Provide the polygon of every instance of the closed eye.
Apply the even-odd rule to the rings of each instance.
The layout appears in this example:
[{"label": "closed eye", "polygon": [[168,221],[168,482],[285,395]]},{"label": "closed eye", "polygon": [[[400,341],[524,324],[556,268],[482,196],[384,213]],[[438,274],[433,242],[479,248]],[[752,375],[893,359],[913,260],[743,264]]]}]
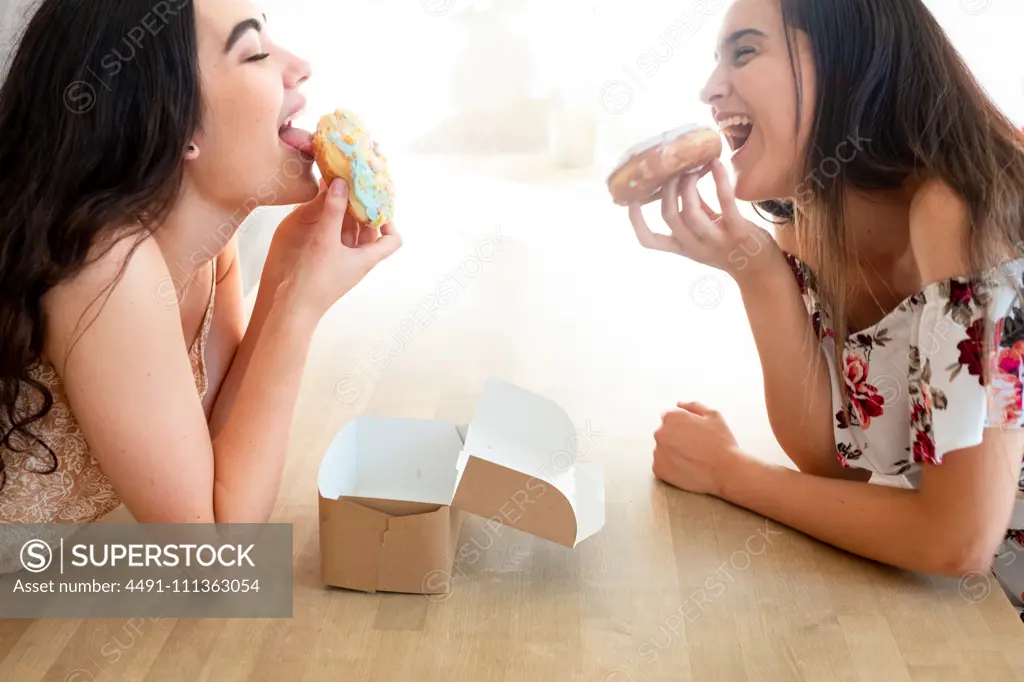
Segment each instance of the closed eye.
[{"label": "closed eye", "polygon": [[752,47],[742,47],[737,49],[734,53],[734,60],[738,63],[746,58],[756,54],[756,49]]},{"label": "closed eye", "polygon": [[256,62],[261,61],[266,59],[271,55],[268,53],[263,53],[261,54],[255,55],[245,60],[247,62]]}]

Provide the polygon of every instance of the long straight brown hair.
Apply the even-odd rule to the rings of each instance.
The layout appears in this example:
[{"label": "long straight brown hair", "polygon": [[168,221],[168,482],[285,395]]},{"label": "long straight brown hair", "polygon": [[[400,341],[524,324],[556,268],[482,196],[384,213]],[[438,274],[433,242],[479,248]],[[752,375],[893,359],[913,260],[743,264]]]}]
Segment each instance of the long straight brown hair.
[{"label": "long straight brown hair", "polygon": [[[836,340],[836,365],[842,377],[849,292],[845,268],[853,255],[844,219],[844,199],[848,190],[896,190],[912,177],[942,179],[966,200],[970,223],[967,241],[961,245],[973,276],[1003,262],[1024,244],[1024,137],[1011,120],[987,96],[922,0],[780,0],[797,95],[797,112],[802,109],[804,95],[794,48],[794,30],[807,34],[816,69],[815,113],[803,164],[806,177],[813,178],[813,191],[793,200],[761,202],[754,205],[772,215],[779,223],[792,223],[801,251],[814,259],[820,298],[830,309]],[[839,380],[842,403],[849,410],[845,381]],[[985,334],[987,358],[994,340],[992,334]]]}]

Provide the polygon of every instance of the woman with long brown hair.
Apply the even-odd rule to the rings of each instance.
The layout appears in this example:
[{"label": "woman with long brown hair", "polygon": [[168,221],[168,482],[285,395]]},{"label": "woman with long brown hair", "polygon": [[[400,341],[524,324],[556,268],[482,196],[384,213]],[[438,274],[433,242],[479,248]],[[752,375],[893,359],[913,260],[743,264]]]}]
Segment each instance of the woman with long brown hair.
[{"label": "woman with long brown hair", "polygon": [[[742,452],[718,412],[697,402],[683,402],[667,413],[655,435],[654,474],[674,486],[724,498],[854,554],[906,569],[950,577],[994,573],[1019,609],[1024,594],[1024,510],[1021,465],[1024,448],[1024,318],[1020,294],[1024,283],[1024,137],[984,93],[921,0],[734,0],[723,22],[715,70],[701,93],[733,147],[734,186],[720,161],[711,165],[722,210],[717,214],[701,202],[696,175],[675,178],[661,190],[662,215],[672,235],[651,232],[637,204],[629,212],[640,243],[722,269],[739,287],[761,361],[772,432],[798,470],[766,464]],[[775,219],[775,237],[740,215],[736,200],[750,201]],[[874,474],[898,485],[868,485]]]}]

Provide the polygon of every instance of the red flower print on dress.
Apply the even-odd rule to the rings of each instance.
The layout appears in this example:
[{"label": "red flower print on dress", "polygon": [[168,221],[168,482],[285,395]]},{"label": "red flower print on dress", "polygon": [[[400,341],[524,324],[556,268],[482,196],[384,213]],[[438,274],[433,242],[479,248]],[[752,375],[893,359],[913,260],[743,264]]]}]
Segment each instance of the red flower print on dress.
[{"label": "red flower print on dress", "polygon": [[800,260],[791,254],[785,251],[785,257],[793,273],[799,288],[801,295],[805,295],[809,293],[809,285],[808,280],[812,278],[809,268]]},{"label": "red flower print on dress", "polygon": [[1024,340],[1017,340],[1000,348],[995,361],[995,377],[988,391],[989,403],[990,426],[1001,427],[1013,426],[1019,423],[1024,412],[1024,381],[1021,374],[1024,369]]},{"label": "red flower print on dress", "polygon": [[970,284],[953,279],[950,283],[949,301],[953,306],[962,305],[966,305],[970,303],[972,296]]},{"label": "red flower print on dress", "polygon": [[913,454],[915,462],[937,464],[935,445],[933,440],[929,434],[924,431],[917,431],[916,438],[913,447]]},{"label": "red flower print on dress", "polygon": [[920,426],[924,424],[924,420],[928,415],[928,411],[925,405],[914,400],[912,404],[911,424],[915,426]]},{"label": "red flower print on dress", "polygon": [[1000,349],[997,361],[997,365],[1000,373],[1005,379],[1009,380],[1022,381],[1021,370],[1024,363],[1024,341],[1017,341],[1010,347]]},{"label": "red flower print on dress", "polygon": [[982,374],[982,340],[984,333],[984,318],[979,318],[973,322],[967,330],[967,337],[957,344],[959,355],[958,361],[948,368],[953,370],[950,380],[954,380],[965,365],[970,375],[978,377],[979,385],[984,385]]},{"label": "red flower print on dress", "polygon": [[795,274],[797,283],[801,294],[804,295],[808,294],[808,288],[805,276],[798,268]]},{"label": "red flower print on dress", "polygon": [[835,338],[835,333],[824,324],[823,319],[823,314],[819,311],[815,311],[812,316],[812,326],[816,337],[820,340],[826,337]]},{"label": "red flower print on dress", "polygon": [[868,364],[864,358],[855,354],[846,354],[845,359],[846,368],[845,375],[845,380],[850,396],[852,411],[857,423],[864,429],[869,428],[872,417],[880,417],[883,413],[884,397],[878,393],[877,388],[868,382]]}]

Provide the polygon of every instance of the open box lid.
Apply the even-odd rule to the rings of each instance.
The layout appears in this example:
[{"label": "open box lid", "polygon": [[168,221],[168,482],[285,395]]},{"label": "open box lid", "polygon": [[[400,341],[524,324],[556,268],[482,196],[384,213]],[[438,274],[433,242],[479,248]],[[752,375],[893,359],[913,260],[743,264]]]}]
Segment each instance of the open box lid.
[{"label": "open box lid", "polygon": [[604,482],[603,469],[598,463],[577,462],[577,455],[587,447],[586,435],[580,433],[564,410],[552,401],[500,380],[491,378],[485,385],[470,424],[458,432],[464,441],[456,469],[456,487],[451,506],[571,548],[602,528],[605,522]]},{"label": "open box lid", "polygon": [[499,379],[487,381],[468,427],[447,422],[365,415],[354,418],[336,435],[322,461],[317,482],[321,499],[346,500],[388,515],[404,516],[429,512],[444,504],[571,548],[603,527],[605,522],[603,469],[597,464],[577,461],[577,454],[588,445],[587,436],[577,430],[565,412],[557,404]]}]

